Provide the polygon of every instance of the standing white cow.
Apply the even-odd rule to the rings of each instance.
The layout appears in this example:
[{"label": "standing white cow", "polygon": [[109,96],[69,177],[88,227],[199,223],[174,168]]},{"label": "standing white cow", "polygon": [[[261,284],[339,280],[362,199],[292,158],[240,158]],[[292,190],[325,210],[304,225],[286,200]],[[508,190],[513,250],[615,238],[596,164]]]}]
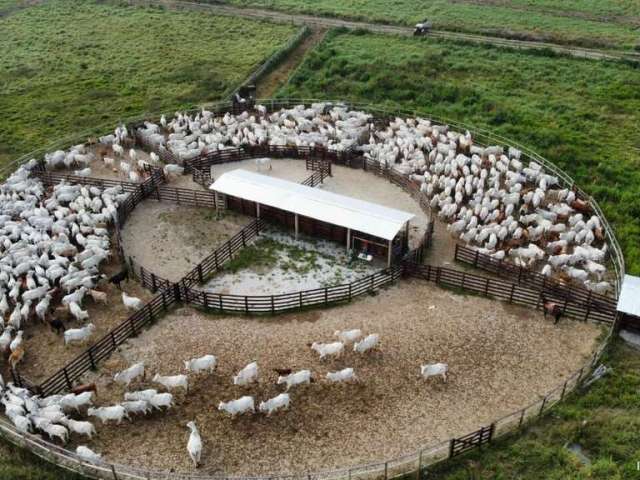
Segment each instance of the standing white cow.
[{"label": "standing white cow", "polygon": [[239,371],[237,375],[233,377],[233,381],[234,385],[246,386],[252,383],[257,381],[258,377],[258,367],[257,362],[252,362]]},{"label": "standing white cow", "polygon": [[227,402],[220,402],[218,408],[219,411],[224,411],[228,413],[233,417],[239,414],[250,412],[255,413],[255,407],[254,398],[251,396],[243,396],[241,398]]},{"label": "standing white cow", "polygon": [[217,358],[213,355],[204,355],[204,356],[197,358],[192,359],[184,362],[185,366],[185,370],[190,372],[197,373],[202,371],[207,370],[212,374],[217,365]]},{"label": "standing white cow", "polygon": [[429,364],[421,365],[421,376],[426,379],[432,376],[436,376],[441,375],[444,383],[448,382],[447,381],[448,365],[445,363],[436,363],[434,364]]},{"label": "standing white cow", "polygon": [[290,397],[288,393],[282,393],[266,401],[261,402],[259,406],[259,412],[265,413],[269,416],[275,411],[282,409],[288,409],[290,405]]},{"label": "standing white cow", "polygon": [[259,158],[255,159],[256,167],[256,171],[260,171],[261,167],[268,167],[268,170],[272,170],[272,166],[271,159],[267,157],[263,158]]}]

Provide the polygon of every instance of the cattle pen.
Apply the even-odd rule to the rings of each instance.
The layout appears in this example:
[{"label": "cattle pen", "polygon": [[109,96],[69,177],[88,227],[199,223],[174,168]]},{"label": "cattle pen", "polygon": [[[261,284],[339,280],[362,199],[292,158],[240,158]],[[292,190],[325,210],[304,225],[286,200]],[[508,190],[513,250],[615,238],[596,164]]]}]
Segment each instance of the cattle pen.
[{"label": "cattle pen", "polygon": [[[364,465],[297,475],[265,475],[264,479],[311,479],[392,478],[412,472],[420,480],[433,463],[462,454],[540,417],[585,380],[596,365],[616,326],[617,314],[613,298],[595,294],[579,287],[556,284],[522,267],[515,269],[509,264],[497,262],[463,246],[456,246],[455,260],[496,275],[488,277],[454,268],[424,264],[423,258],[432,241],[434,222],[429,224],[419,245],[397,257],[385,269],[351,283],[273,295],[236,295],[209,292],[199,287],[206,277],[217,271],[259,235],[269,218],[255,218],[175,283],[155,273],[152,267],[136,264],[123,249],[120,241],[115,245],[122,260],[143,286],[155,294],[151,301],[49,378],[36,386],[16,370],[12,371],[16,384],[26,386],[43,395],[68,391],[88,372],[96,371],[103,362],[126,341],[137,336],[177,306],[188,305],[220,313],[276,315],[282,312],[350,302],[357,297],[380,290],[405,278],[471,292],[476,295],[541,310],[543,294],[561,303],[569,317],[583,321],[594,321],[607,325],[608,333],[586,363],[538,400],[503,417],[489,422],[473,432],[421,447],[409,454]],[[232,149],[206,154],[185,163],[185,172],[206,189],[214,180],[209,173],[212,165],[266,156],[303,159],[312,173],[303,183],[311,187],[319,185],[331,172],[331,165],[342,165],[374,174],[400,187],[415,199],[423,210],[429,211],[429,203],[416,182],[390,168],[386,168],[354,151],[334,152],[319,148],[264,146]],[[106,462],[96,465],[81,461],[66,450],[31,434],[21,434],[3,419],[0,423],[2,434],[13,443],[23,446],[48,461],[92,478],[121,479],[153,478],[216,479],[229,477],[169,473]],[[212,191],[171,187],[160,170],[153,170],[147,180],[140,184],[113,181],[131,195],[118,209],[115,232],[117,240],[129,216],[140,202],[147,200],[218,209],[225,208]],[[108,186],[110,181],[76,177],[43,171],[36,173],[45,185],[53,185],[63,179],[70,182]],[[607,237],[613,248],[612,258],[617,280],[624,272],[624,262],[612,232],[603,216]],[[568,185],[574,187],[572,180],[543,159],[523,148],[524,152],[556,174]],[[263,101],[270,110],[305,102],[296,100]],[[507,143],[506,139],[479,131],[480,140]],[[383,112],[367,105],[367,111],[387,118],[397,112]],[[216,106],[217,112],[226,112],[230,106],[223,104]],[[138,137],[137,144],[152,149]],[[579,191],[581,198],[589,198],[585,193]]]}]

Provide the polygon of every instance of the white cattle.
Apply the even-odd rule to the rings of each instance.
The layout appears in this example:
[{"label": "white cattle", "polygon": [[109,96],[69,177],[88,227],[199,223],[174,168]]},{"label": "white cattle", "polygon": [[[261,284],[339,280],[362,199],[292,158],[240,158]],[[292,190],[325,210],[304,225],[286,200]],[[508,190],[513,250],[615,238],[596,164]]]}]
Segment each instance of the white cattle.
[{"label": "white cattle", "polygon": [[213,355],[204,355],[204,356],[197,358],[192,359],[184,362],[185,366],[185,370],[190,372],[197,373],[202,371],[207,370],[212,374],[217,365],[217,358]]},{"label": "white cattle", "polygon": [[434,376],[441,375],[444,383],[445,381],[445,384],[447,380],[448,366],[446,363],[437,363],[433,364],[429,364],[421,365],[421,376],[425,379],[430,378],[428,377]]},{"label": "white cattle", "polygon": [[233,417],[239,414],[250,412],[255,413],[255,409],[254,398],[251,396],[243,396],[241,398],[227,402],[220,402],[218,408],[219,411],[224,411],[228,413]]},{"label": "white cattle", "polygon": [[144,378],[145,373],[144,364],[143,362],[139,362],[126,369],[115,374],[114,379],[117,383],[121,383],[128,387],[131,382],[137,378],[141,376]]},{"label": "white cattle", "polygon": [[333,372],[328,372],[326,377],[328,381],[336,383],[352,381],[356,381],[357,379],[353,368],[346,368],[339,371]]},{"label": "white cattle", "polygon": [[156,374],[153,378],[153,382],[162,384],[167,390],[171,390],[180,387],[184,388],[188,393],[188,377],[185,375],[163,376]]},{"label": "white cattle", "polygon": [[264,158],[259,158],[255,159],[256,169],[256,170],[260,171],[262,167],[268,167],[267,170],[272,170],[272,163],[270,158],[266,157]]},{"label": "white cattle", "polygon": [[269,416],[275,411],[282,409],[288,409],[290,405],[290,397],[288,393],[282,393],[266,401],[261,402],[259,406],[259,412],[265,413]]},{"label": "white cattle", "polygon": [[278,385],[282,384],[286,384],[286,390],[289,391],[290,387],[302,384],[308,384],[312,382],[311,374],[311,370],[302,370],[295,373],[292,373],[286,376],[280,376],[277,381]]},{"label": "white cattle", "polygon": [[87,416],[94,416],[100,419],[103,424],[109,421],[117,421],[118,424],[120,424],[123,418],[130,419],[125,409],[122,405],[116,405],[112,406],[95,408],[89,408],[87,412]]},{"label": "white cattle", "polygon": [[358,340],[362,335],[362,331],[359,329],[353,329],[349,330],[338,331],[334,332],[334,336],[338,337],[344,344],[352,343]]},{"label": "white cattle", "polygon": [[340,357],[344,350],[344,343],[340,342],[326,343],[321,343],[315,342],[311,345],[311,349],[315,350],[320,356],[320,360],[322,360],[328,356],[333,356]]},{"label": "white cattle", "polygon": [[378,334],[370,334],[361,341],[354,344],[354,351],[360,353],[364,353],[376,347],[379,343],[380,338]]},{"label": "white cattle", "polygon": [[258,367],[257,362],[252,362],[239,371],[237,375],[233,377],[233,384],[235,385],[246,386],[252,383],[257,381],[258,377]]}]

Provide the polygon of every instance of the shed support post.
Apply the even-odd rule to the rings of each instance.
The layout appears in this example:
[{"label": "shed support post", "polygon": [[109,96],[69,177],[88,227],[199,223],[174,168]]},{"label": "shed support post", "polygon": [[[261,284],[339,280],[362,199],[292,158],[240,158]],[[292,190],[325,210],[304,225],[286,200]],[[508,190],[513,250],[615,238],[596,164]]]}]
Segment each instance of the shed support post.
[{"label": "shed support post", "polygon": [[347,231],[346,241],[346,245],[347,251],[350,249],[351,245],[351,229],[348,228]]},{"label": "shed support post", "polygon": [[260,204],[256,202],[256,218],[260,219]]},{"label": "shed support post", "polygon": [[393,240],[389,240],[388,243],[388,258],[387,265],[388,269],[391,265],[392,257],[392,246]]},{"label": "shed support post", "polygon": [[299,231],[299,218],[298,214],[295,214],[294,218],[295,228],[295,237],[296,241],[298,239]]}]

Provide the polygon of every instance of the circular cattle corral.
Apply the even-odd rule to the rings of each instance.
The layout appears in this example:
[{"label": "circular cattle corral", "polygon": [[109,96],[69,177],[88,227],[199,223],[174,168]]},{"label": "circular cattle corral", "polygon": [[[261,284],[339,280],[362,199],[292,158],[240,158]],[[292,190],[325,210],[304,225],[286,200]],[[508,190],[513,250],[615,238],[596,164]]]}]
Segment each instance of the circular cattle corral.
[{"label": "circular cattle corral", "polygon": [[[158,411],[118,424],[96,424],[97,434],[91,441],[71,435],[69,450],[86,443],[107,462],[152,470],[195,471],[186,449],[189,421],[196,422],[204,447],[199,473],[215,475],[242,476],[309,472],[367,464],[415,452],[418,448],[464,434],[537,400],[582,365],[592,353],[602,329],[595,324],[562,320],[558,325],[537,310],[513,305],[415,279],[402,279],[396,283],[342,305],[274,315],[236,315],[210,312],[182,304],[124,343],[93,371],[83,374],[78,383],[96,383],[98,393],[93,402],[101,407],[120,403],[126,391],[161,387],[152,381],[153,374],[172,375],[184,372],[184,361],[211,353],[219,359],[214,374],[189,374],[189,391],[173,390],[175,405],[167,411]],[[240,214],[159,201],[151,195],[136,206],[119,233],[126,260],[172,282],[178,282],[216,248],[253,219]],[[271,251],[271,264],[244,265],[207,279],[203,288],[215,293],[247,295],[271,295],[332,285],[339,278],[354,281],[386,266],[376,264],[345,268],[340,245],[320,244],[312,239],[286,240],[287,231],[271,231],[262,236],[289,251],[304,251],[312,267],[282,268]],[[333,165],[332,174],[318,188],[414,213],[409,245],[419,245],[430,217],[409,193],[381,177],[349,167]],[[25,341],[30,350],[20,371],[38,382],[83,350],[79,347],[63,348],[55,335],[41,325],[31,326]],[[217,409],[218,403],[251,394],[259,403],[284,391],[275,370],[311,370],[314,383],[291,388],[291,408],[268,416],[258,413],[231,418]],[[362,355],[348,345],[341,357],[321,361],[310,343],[336,341],[335,331],[353,329],[380,334],[380,346]],[[89,307],[99,334],[104,334],[127,317],[116,286],[104,285],[108,304]],[[434,218],[436,234],[422,262],[436,266],[452,264],[456,240],[448,231],[449,219]],[[299,183],[309,176],[303,159],[273,158],[272,169],[261,173]],[[259,366],[259,382],[247,387],[232,385],[232,375],[254,360]],[[114,374],[140,361],[145,363],[146,376],[126,387],[113,380]],[[420,377],[421,364],[443,362],[449,366],[448,381]],[[330,385],[325,374],[349,367],[355,370],[357,382]],[[213,177],[238,168],[257,170],[254,159],[213,165]],[[91,147],[96,154],[94,178],[118,178],[117,169],[102,164],[100,148]],[[145,300],[152,298],[132,279],[122,284],[124,290]],[[187,175],[172,178],[168,186],[201,190]],[[113,275],[120,267],[113,258],[101,270]],[[137,158],[149,161],[148,147],[138,147]],[[246,248],[261,249],[260,236]]]}]

